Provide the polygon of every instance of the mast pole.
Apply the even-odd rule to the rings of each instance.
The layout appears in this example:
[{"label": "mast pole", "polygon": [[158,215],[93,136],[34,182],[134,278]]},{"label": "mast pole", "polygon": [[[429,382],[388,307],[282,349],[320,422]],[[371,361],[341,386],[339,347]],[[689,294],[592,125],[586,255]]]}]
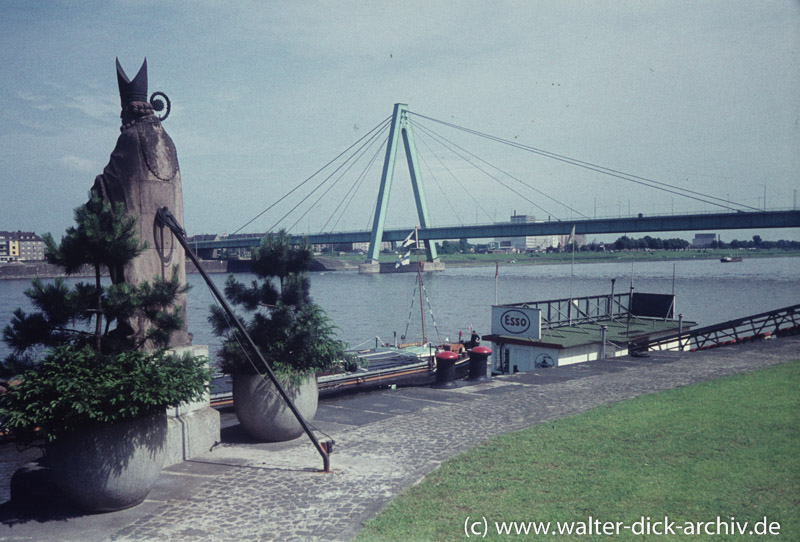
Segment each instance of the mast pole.
[{"label": "mast pole", "polygon": [[266,370],[266,374],[272,382],[282,398],[293,414],[319,453],[323,461],[323,472],[331,472],[330,461],[330,454],[332,442],[320,443],[308,424],[276,377],[269,364],[265,359],[244,326],[243,326],[206,272],[189,245],[185,237],[185,232],[166,206],[157,211],[157,221],[171,230],[174,236],[184,249],[186,253],[233,324],[242,335],[250,349],[257,357]]},{"label": "mast pole", "polygon": [[420,303],[422,334],[422,340],[423,346],[427,343],[426,334],[424,314],[423,288],[423,284],[421,272],[422,265],[419,254],[418,233],[418,227],[415,225],[415,245],[417,253],[417,267],[419,287]]}]

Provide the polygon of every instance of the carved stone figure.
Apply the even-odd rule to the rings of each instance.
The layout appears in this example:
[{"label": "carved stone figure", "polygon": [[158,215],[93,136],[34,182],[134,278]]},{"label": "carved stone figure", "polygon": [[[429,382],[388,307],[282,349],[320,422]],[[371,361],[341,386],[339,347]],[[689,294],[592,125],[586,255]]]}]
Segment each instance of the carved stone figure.
[{"label": "carved stone figure", "polygon": [[[133,285],[159,277],[169,280],[175,270],[181,285],[186,285],[184,251],[169,229],[158,224],[155,217],[158,209],[166,206],[182,225],[183,218],[182,188],[176,150],[172,140],[163,127],[147,97],[147,65],[146,58],[136,77],[130,81],[117,59],[117,74],[122,110],[120,115],[122,120],[121,132],[108,164],[96,179],[92,189],[114,204],[123,202],[127,213],[137,217],[140,241],[147,244],[146,250],[124,269],[110,270],[113,283],[126,282]],[[170,346],[184,346],[191,343],[186,327],[186,295],[181,293],[176,302],[183,318],[183,328],[172,336]],[[136,339],[144,338],[144,316],[122,325],[124,332]]]}]

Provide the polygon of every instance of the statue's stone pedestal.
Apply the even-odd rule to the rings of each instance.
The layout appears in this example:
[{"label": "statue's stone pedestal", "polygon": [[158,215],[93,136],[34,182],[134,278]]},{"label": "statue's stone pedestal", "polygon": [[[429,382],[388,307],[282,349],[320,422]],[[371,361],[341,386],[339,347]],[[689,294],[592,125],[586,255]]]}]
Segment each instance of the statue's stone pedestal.
[{"label": "statue's stone pedestal", "polygon": [[[168,410],[167,452],[164,467],[169,466],[202,454],[209,451],[213,445],[220,441],[220,416],[218,411],[210,407],[209,393],[202,400],[183,404]],[[209,357],[209,350],[207,345],[193,345],[185,347],[178,347],[171,350],[180,355],[188,352],[193,355]]]}]

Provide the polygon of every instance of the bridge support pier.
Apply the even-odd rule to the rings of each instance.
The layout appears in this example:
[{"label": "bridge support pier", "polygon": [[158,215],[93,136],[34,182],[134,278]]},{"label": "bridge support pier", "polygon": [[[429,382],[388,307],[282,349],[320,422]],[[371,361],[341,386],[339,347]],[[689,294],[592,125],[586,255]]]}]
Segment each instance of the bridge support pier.
[{"label": "bridge support pier", "polygon": [[[417,272],[417,264],[413,263],[405,266],[396,267],[394,263],[388,262],[384,263],[372,262],[367,262],[359,265],[359,274],[386,273],[398,273]],[[420,262],[422,272],[445,271],[445,263],[438,259],[435,261],[424,261]]]},{"label": "bridge support pier", "polygon": [[380,263],[378,262],[369,261],[358,265],[358,269],[360,274],[372,274],[381,272],[380,267]]}]

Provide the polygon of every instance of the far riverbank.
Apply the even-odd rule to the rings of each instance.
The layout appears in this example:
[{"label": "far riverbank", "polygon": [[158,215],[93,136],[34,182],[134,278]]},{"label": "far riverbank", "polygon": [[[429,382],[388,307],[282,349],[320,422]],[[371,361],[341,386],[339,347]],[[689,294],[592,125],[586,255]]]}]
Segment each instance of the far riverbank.
[{"label": "far riverbank", "polygon": [[[575,252],[574,259],[575,264],[643,261],[718,260],[727,256],[736,256],[744,259],[790,257],[800,257],[800,250],[764,249],[689,249],[685,250],[641,250],[600,252],[582,251]],[[569,252],[555,253],[507,254],[439,254],[446,267],[472,267],[502,265],[542,265],[567,264],[573,262],[573,254]],[[326,260],[345,262],[356,266],[364,261],[366,255],[353,253],[344,253],[337,255],[325,255]],[[394,262],[398,257],[393,254],[381,254],[380,262]]]},{"label": "far riverbank", "polygon": [[[746,259],[800,257],[800,250],[764,249],[743,249],[733,250],[711,249],[704,250],[689,249],[685,250],[648,250],[599,252],[579,251],[574,254],[575,264],[658,261],[715,260],[728,256],[736,256]],[[573,257],[572,252],[556,253],[508,254],[441,254],[440,259],[450,268],[501,266],[521,266],[567,264],[572,263]],[[18,279],[51,278],[64,275],[60,268],[46,262],[9,263],[0,267],[0,279]],[[366,255],[357,253],[340,253],[315,257],[311,271],[357,271],[358,265],[364,262]],[[202,262],[204,270],[208,273],[227,273],[250,272],[248,260],[207,260]],[[380,262],[394,262],[398,257],[394,254],[380,254]],[[79,273],[73,276],[82,277],[93,277],[93,270],[87,269],[86,273]],[[192,263],[187,261],[187,274],[197,273]]]},{"label": "far riverbank", "polygon": [[[61,267],[44,261],[18,262],[0,265],[0,280],[6,279],[10,280],[29,279],[46,279],[65,276]],[[207,274],[232,273],[245,273],[251,271],[250,260],[204,260],[200,263]],[[352,264],[347,261],[334,258],[325,258],[321,257],[313,259],[311,271],[342,271],[357,270],[357,264]],[[78,278],[94,278],[94,269],[88,266],[71,276]],[[198,272],[192,261],[186,261],[186,274],[194,274]],[[104,268],[103,275],[107,277],[107,272]]]}]

